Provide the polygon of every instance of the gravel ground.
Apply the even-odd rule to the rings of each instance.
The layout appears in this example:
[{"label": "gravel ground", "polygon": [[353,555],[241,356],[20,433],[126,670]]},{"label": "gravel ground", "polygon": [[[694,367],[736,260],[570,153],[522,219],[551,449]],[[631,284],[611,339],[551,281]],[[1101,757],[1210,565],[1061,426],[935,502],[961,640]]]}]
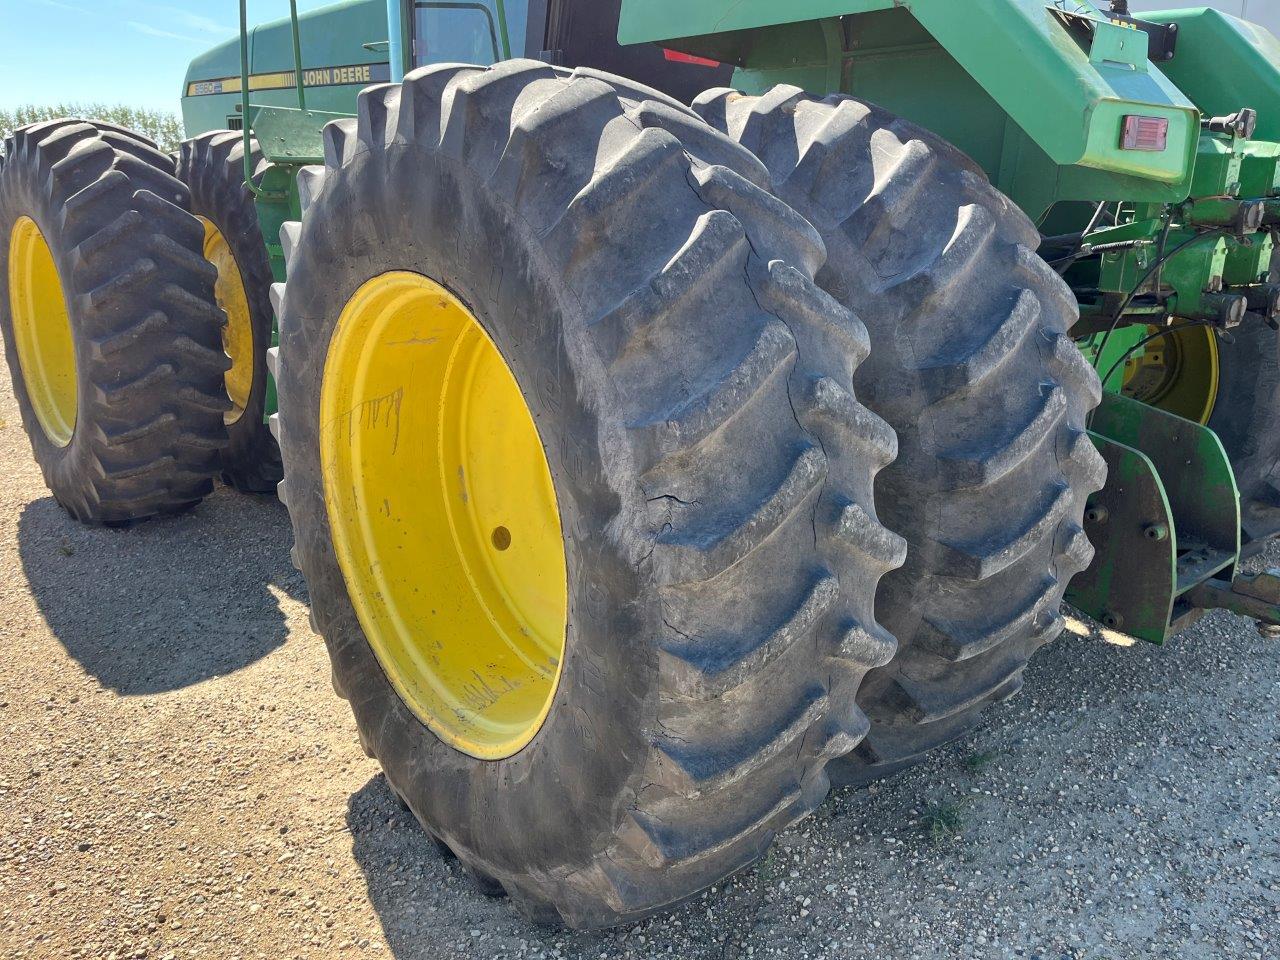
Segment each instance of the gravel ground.
[{"label": "gravel ground", "polygon": [[1275,958],[1280,951],[1280,642],[1262,640],[1248,623],[1216,613],[1163,650],[1103,637],[1077,621],[1035,661],[1022,696],[995,710],[985,728],[916,769],[869,790],[836,792],[817,815],[785,834],[765,863],[672,915],[599,936],[548,932],[523,923],[504,902],[484,899],[400,809],[374,763],[362,756],[347,708],[331,693],[323,644],[308,630],[304,586],[288,562],[289,523],[280,504],[223,491],[185,516],[112,532],[77,527],[52,501],[31,458],[5,376],[0,374],[0,817],[0,953],[9,957],[275,958],[386,955],[402,958],[840,957],[845,958]]}]

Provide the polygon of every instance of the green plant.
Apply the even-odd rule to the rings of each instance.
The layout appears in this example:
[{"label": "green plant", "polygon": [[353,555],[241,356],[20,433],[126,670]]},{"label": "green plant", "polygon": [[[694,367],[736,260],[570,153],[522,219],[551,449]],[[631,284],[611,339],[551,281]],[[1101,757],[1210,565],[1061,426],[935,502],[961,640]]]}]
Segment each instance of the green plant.
[{"label": "green plant", "polygon": [[182,120],[174,113],[166,111],[98,103],[60,103],[49,105],[22,105],[12,109],[0,109],[0,140],[16,129],[29,124],[64,117],[76,117],[113,123],[133,130],[155,141],[163,152],[171,152],[177,149],[183,137]]},{"label": "green plant", "polygon": [[966,755],[962,761],[963,765],[968,772],[977,774],[997,758],[999,751],[995,750],[988,751],[974,751]]},{"label": "green plant", "polygon": [[932,843],[942,843],[957,839],[961,834],[965,825],[963,809],[966,804],[965,800],[955,801],[943,801],[928,805],[921,817],[922,826]]}]

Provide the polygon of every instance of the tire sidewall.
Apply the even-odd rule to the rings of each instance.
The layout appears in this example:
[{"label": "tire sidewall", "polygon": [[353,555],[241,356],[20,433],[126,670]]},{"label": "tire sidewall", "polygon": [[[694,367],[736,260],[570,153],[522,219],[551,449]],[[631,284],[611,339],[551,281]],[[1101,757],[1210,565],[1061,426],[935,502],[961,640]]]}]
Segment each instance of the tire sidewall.
[{"label": "tire sidewall", "polygon": [[[72,266],[58,219],[36,183],[38,171],[9,159],[0,170],[0,314],[5,353],[22,422],[31,443],[34,457],[42,471],[46,484],[59,502],[70,507],[71,493],[79,488],[73,479],[81,474],[92,454],[85,442],[86,402],[92,390],[92,381],[86,374],[94,359],[87,349],[82,319],[79,314],[77,291],[68,287],[67,278],[72,275]],[[77,388],[77,420],[71,439],[65,446],[58,446],[48,437],[34,409],[17,349],[10,284],[10,250],[13,228],[22,215],[33,220],[47,243],[56,267],[73,334]]]},{"label": "tire sidewall", "polygon": [[1274,473],[1280,456],[1280,333],[1259,320],[1249,320],[1246,325],[1231,332],[1231,341],[1218,340],[1219,386],[1214,409],[1207,426],[1219,437],[1235,471],[1240,492],[1248,542],[1248,501],[1264,493],[1263,489]]},{"label": "tire sidewall", "polygon": [[[559,286],[531,231],[469,171],[447,157],[411,144],[399,144],[381,153],[364,152],[332,171],[304,220],[299,251],[292,262],[281,330],[281,433],[291,517],[320,632],[327,638],[338,684],[352,704],[363,738],[382,763],[392,785],[443,839],[472,851],[493,874],[516,885],[526,873],[540,874],[558,863],[566,874],[590,861],[614,835],[650,745],[657,688],[657,658],[648,639],[661,622],[657,596],[624,554],[625,532],[598,536],[616,522],[622,497],[634,494],[612,490],[595,441],[602,428],[587,398],[598,395],[604,383],[579,383],[569,354],[586,326],[570,293]],[[343,306],[365,281],[392,269],[417,272],[445,285],[471,309],[509,364],[538,427],[556,489],[568,567],[568,630],[565,660],[550,715],[530,744],[511,758],[479,761],[444,744],[401,702],[380,666],[359,624],[335,556],[326,510],[319,454],[319,407],[327,349]]]}]

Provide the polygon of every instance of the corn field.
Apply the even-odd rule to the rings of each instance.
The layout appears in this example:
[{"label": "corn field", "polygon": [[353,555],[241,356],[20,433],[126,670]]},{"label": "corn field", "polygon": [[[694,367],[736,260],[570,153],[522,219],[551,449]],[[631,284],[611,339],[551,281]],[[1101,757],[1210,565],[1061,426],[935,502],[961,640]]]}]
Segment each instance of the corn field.
[{"label": "corn field", "polygon": [[[163,151],[170,152],[177,149],[183,137],[182,122],[176,114],[170,112],[96,103],[72,103],[43,106],[29,105],[10,109],[0,108],[0,141],[15,129],[33,123],[64,117],[72,117],[109,122],[131,129],[155,141]],[[0,153],[4,144],[0,142]]]}]

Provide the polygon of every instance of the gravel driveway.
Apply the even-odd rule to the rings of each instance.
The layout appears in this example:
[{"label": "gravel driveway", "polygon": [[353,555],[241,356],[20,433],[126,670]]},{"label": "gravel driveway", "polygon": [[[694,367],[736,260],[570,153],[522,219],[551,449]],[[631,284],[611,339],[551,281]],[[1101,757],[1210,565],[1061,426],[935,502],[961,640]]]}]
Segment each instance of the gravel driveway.
[{"label": "gravel driveway", "polygon": [[332,695],[323,644],[309,631],[304,584],[288,563],[288,518],[279,503],[223,491],[182,517],[122,530],[91,530],[72,523],[50,499],[27,448],[6,375],[0,373],[0,920],[0,954],[6,957],[280,958],[383,955],[398,958],[832,957],[851,958],[1276,958],[1280,942],[1280,642],[1261,639],[1249,623],[1216,613],[1163,650],[1102,637],[1077,621],[1032,664],[1024,693],[996,711],[984,728],[919,768],[868,791],[837,791],[817,815],[782,836],[767,862],[669,916],[603,935],[567,934],[530,927],[503,902],[481,898],[457,864],[441,858],[360,751],[347,707]]}]

